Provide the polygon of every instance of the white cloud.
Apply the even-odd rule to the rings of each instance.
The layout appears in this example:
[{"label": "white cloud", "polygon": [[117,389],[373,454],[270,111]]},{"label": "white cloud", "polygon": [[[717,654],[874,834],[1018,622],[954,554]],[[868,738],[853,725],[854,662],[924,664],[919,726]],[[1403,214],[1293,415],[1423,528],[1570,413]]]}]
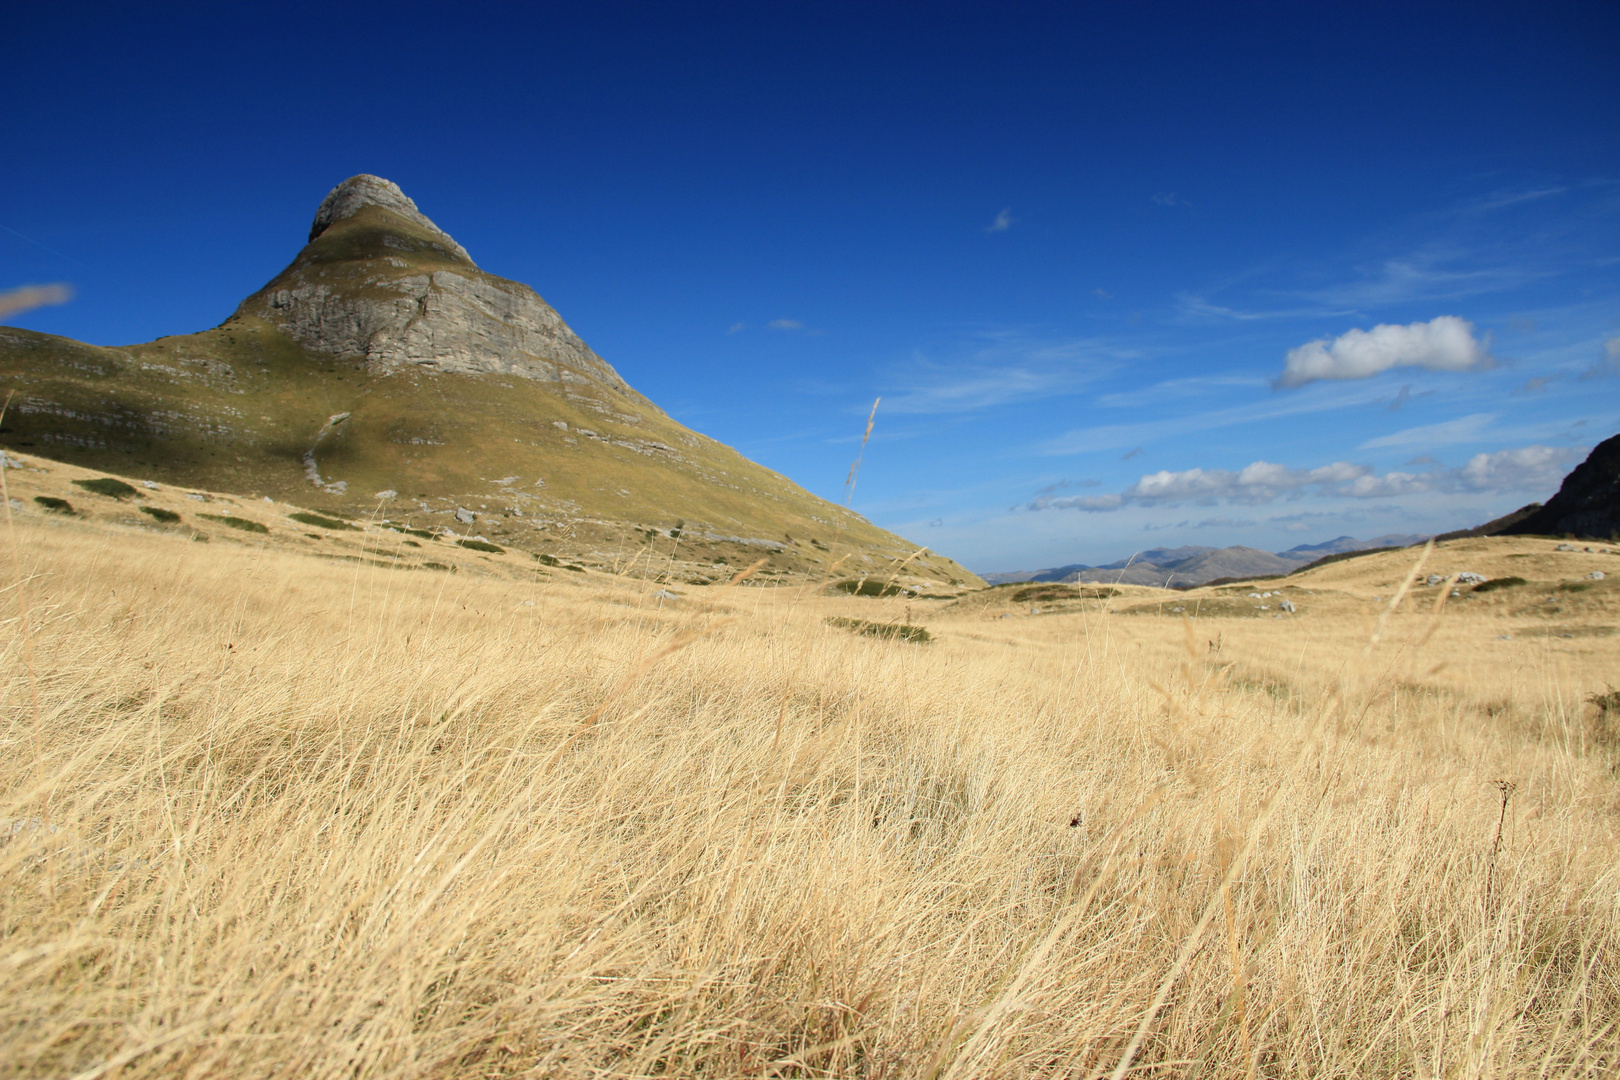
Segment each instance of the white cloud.
[{"label": "white cloud", "polygon": [[984,229],[985,233],[1007,232],[1016,219],[1011,216],[1010,207],[1001,210],[995,217],[991,224]]},{"label": "white cloud", "polygon": [[1319,379],[1365,379],[1396,367],[1413,366],[1442,371],[1470,371],[1494,366],[1485,341],[1475,337],[1473,324],[1456,316],[1440,316],[1428,322],[1417,322],[1407,325],[1379,324],[1370,331],[1353,329],[1333,340],[1319,339],[1287,351],[1284,371],[1274,384],[1280,388],[1294,388]]},{"label": "white cloud", "polygon": [[1522,448],[1477,454],[1457,472],[1470,488],[1477,490],[1529,489],[1551,489],[1556,487],[1573,465],[1584,458],[1586,449],[1558,448],[1537,445]]},{"label": "white cloud", "polygon": [[1156,205],[1168,207],[1174,207],[1178,206],[1190,208],[1191,204],[1187,200],[1179,198],[1175,192],[1161,192],[1153,195],[1150,200]]},{"label": "white cloud", "polygon": [[780,318],[771,321],[768,326],[773,329],[791,331],[803,329],[804,324],[800,321],[784,318]]},{"label": "white cloud", "polygon": [[735,334],[745,329],[746,324],[742,322],[736,322],[727,331],[728,334]]},{"label": "white cloud", "polygon": [[1127,506],[1172,506],[1190,502],[1199,505],[1258,505],[1284,498],[1298,498],[1314,490],[1320,496],[1363,499],[1378,499],[1429,493],[1471,493],[1509,491],[1532,491],[1551,494],[1571,467],[1583,458],[1588,448],[1535,446],[1478,454],[1461,468],[1417,473],[1392,471],[1379,476],[1370,466],[1339,462],[1305,470],[1259,460],[1238,471],[1196,468],[1148,474],[1119,494],[1057,498],[1043,495],[1026,504],[1026,510],[1070,509],[1091,512],[1115,511]]},{"label": "white cloud", "polygon": [[1488,413],[1479,413],[1440,423],[1409,428],[1360,443],[1360,449],[1372,449],[1390,447],[1432,447],[1477,441],[1490,424],[1497,419],[1498,414]]}]

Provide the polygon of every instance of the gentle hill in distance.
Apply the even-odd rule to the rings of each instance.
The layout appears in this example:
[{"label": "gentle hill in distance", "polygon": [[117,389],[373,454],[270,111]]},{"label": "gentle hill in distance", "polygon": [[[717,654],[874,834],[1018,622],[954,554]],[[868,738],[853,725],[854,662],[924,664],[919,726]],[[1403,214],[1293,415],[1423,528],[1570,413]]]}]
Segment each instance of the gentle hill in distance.
[{"label": "gentle hill in distance", "polygon": [[125,347],[101,347],[27,330],[0,327],[0,386],[17,391],[0,433],[0,446],[127,477],[296,503],[320,512],[375,517],[480,535],[496,543],[603,563],[650,545],[659,551],[660,572],[676,580],[704,581],[763,557],[770,576],[819,577],[841,558],[843,576],[883,575],[904,563],[906,575],[943,587],[979,585],[977,577],[954,562],[913,545],[671,419],[593,352],[529,286],[487,273],[392,182],[363,174],[338,185],[320,202],[305,246],[291,263],[215,329]]},{"label": "gentle hill in distance", "polygon": [[992,585],[1020,582],[1063,582],[1189,588],[1224,578],[1279,576],[1289,574],[1323,556],[1409,546],[1428,539],[1421,535],[1387,534],[1367,541],[1345,536],[1314,545],[1300,545],[1283,552],[1272,553],[1245,546],[1221,548],[1194,545],[1146,550],[1133,557],[1098,566],[1075,564],[1042,570],[984,574],[984,580]]}]

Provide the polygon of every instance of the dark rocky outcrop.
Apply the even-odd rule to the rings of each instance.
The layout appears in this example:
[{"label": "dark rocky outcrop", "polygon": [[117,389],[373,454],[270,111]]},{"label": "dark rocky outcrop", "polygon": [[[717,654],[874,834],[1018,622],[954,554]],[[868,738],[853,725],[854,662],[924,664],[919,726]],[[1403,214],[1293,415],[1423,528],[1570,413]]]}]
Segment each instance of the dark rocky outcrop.
[{"label": "dark rocky outcrop", "polygon": [[1494,531],[1498,535],[1531,535],[1564,536],[1606,540],[1620,536],[1620,435],[1616,435],[1599,444],[1565,479],[1559,490],[1544,506]]}]

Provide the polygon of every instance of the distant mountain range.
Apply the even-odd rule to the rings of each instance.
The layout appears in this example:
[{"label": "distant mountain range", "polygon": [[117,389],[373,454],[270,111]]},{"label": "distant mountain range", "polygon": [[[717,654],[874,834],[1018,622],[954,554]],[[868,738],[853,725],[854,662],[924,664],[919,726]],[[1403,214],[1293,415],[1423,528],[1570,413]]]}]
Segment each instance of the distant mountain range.
[{"label": "distant mountain range", "polygon": [[1220,548],[1193,545],[1146,550],[1126,559],[1099,566],[1073,564],[1047,569],[984,574],[983,579],[993,585],[1026,581],[1043,582],[1128,584],[1161,587],[1192,587],[1220,579],[1287,574],[1322,557],[1358,551],[1408,546],[1425,541],[1427,536],[1411,534],[1388,534],[1365,540],[1343,536],[1319,544],[1304,544],[1276,553],[1243,546]]}]

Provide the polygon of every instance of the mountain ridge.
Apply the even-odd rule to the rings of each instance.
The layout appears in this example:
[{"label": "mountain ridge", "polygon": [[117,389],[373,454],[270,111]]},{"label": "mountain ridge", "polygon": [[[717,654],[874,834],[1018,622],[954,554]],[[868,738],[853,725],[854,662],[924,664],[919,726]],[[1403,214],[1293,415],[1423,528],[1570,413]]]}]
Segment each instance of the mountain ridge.
[{"label": "mountain ridge", "polygon": [[683,581],[704,581],[765,556],[761,576],[881,575],[894,566],[921,580],[974,586],[979,579],[953,561],[919,548],[670,418],[584,343],[532,287],[487,273],[393,183],[364,174],[339,183],[319,204],[305,244],[292,261],[213,329],[128,346],[102,347],[16,328],[0,327],[0,384],[16,394],[0,434],[0,445],[112,473],[308,505],[316,510],[359,515],[386,505],[388,516],[475,530],[507,545],[640,567],[636,572]]}]

